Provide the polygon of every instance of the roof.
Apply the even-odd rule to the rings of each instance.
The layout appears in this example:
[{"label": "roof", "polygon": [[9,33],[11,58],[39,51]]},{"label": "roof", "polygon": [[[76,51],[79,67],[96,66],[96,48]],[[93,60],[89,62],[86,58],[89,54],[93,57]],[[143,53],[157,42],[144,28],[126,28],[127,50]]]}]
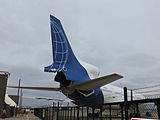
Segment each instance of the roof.
[{"label": "roof", "polygon": [[0,75],[8,75],[9,77],[10,73],[6,71],[5,71],[0,71]]}]

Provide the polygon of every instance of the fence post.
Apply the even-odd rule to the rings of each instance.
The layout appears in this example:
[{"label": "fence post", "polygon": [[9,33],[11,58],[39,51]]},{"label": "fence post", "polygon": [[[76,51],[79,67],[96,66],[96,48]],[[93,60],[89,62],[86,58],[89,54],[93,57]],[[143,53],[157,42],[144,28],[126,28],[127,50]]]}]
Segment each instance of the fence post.
[{"label": "fence post", "polygon": [[52,113],[52,119],[54,119],[54,103],[53,101]]},{"label": "fence post", "polygon": [[73,118],[72,114],[72,110],[73,106],[71,106],[70,109],[70,120],[72,120],[72,116]]},{"label": "fence post", "polygon": [[70,109],[68,108],[70,108],[68,103],[67,107],[68,105],[67,109],[68,113],[67,116],[67,120],[69,120],[70,117],[69,116]]},{"label": "fence post", "polygon": [[67,117],[67,108],[66,106],[64,110],[66,111],[64,112],[65,114],[64,113],[65,120],[67,119],[66,115]]},{"label": "fence post", "polygon": [[67,120],[68,120],[69,116],[69,106],[67,104],[67,117],[66,115]]},{"label": "fence post", "polygon": [[63,105],[63,120],[65,120],[65,107]]},{"label": "fence post", "polygon": [[136,116],[140,117],[139,104],[140,103],[136,102]]},{"label": "fence post", "polygon": [[50,120],[51,116],[50,117],[51,111],[50,106],[48,106],[48,120]]},{"label": "fence post", "polygon": [[45,109],[45,119],[47,120],[47,108],[43,108]]},{"label": "fence post", "polygon": [[63,107],[61,105],[61,120],[65,120],[63,118]]},{"label": "fence post", "polygon": [[128,120],[128,100],[127,91],[127,87],[124,87],[124,102],[125,114],[125,120]]},{"label": "fence post", "polygon": [[47,120],[49,119],[49,106],[47,106]]},{"label": "fence post", "polygon": [[102,120],[102,105],[100,108],[100,120]]},{"label": "fence post", "polygon": [[92,112],[93,120],[94,120],[95,116],[95,109],[96,108],[92,107]]},{"label": "fence post", "polygon": [[123,104],[122,103],[120,104],[121,110],[121,120],[123,120],[124,116],[123,115]]},{"label": "fence post", "polygon": [[81,111],[82,109],[82,120],[83,120],[83,116],[84,118],[83,113],[83,109],[84,111],[83,107],[83,105]]},{"label": "fence post", "polygon": [[110,120],[112,119],[112,114],[111,103],[109,106],[110,116]]},{"label": "fence post", "polygon": [[131,89],[131,101],[133,101],[133,91]]},{"label": "fence post", "polygon": [[79,120],[79,106],[77,106],[77,120]]},{"label": "fence post", "polygon": [[88,120],[88,113],[89,107],[87,105],[87,120]]},{"label": "fence post", "polygon": [[74,113],[73,120],[75,120],[75,116],[76,110],[75,111],[76,107],[74,105]]},{"label": "fence post", "polygon": [[58,101],[57,110],[57,120],[59,120],[59,103]]}]

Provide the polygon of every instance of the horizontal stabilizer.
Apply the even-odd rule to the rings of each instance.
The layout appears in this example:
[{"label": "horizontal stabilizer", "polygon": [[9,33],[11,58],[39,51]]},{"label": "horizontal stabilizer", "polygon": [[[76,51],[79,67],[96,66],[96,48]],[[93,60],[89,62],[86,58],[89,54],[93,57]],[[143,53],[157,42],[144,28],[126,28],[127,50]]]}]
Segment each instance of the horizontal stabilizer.
[{"label": "horizontal stabilizer", "polygon": [[60,91],[60,88],[46,87],[31,87],[19,86],[21,87],[17,86],[7,86],[10,88],[18,88],[27,89],[36,90],[40,90],[53,91]]},{"label": "horizontal stabilizer", "polygon": [[27,96],[23,96],[23,98],[28,98],[41,100],[56,101],[63,102],[66,100],[64,99],[53,98],[41,97],[33,97]]},{"label": "horizontal stabilizer", "polygon": [[108,84],[117,80],[121,78],[122,78],[124,77],[118,74],[112,74],[110,75],[109,75],[98,78],[84,82],[83,82],[76,84],[70,85],[69,88],[71,89],[86,90],[93,90],[104,85]]}]

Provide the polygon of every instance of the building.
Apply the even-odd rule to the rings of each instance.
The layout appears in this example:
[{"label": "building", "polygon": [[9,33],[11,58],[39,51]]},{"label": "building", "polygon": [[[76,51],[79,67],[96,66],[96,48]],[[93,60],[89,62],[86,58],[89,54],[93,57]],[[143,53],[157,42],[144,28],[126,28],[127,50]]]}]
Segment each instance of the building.
[{"label": "building", "polygon": [[5,99],[6,89],[8,78],[10,74],[9,72],[4,71],[0,71],[0,111],[2,111],[4,107],[5,103]]}]

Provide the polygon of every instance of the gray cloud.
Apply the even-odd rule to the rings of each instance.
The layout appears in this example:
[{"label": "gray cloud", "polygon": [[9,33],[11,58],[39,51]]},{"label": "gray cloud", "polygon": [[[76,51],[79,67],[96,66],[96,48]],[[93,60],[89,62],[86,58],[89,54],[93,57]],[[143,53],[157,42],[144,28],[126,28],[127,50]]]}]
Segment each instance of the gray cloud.
[{"label": "gray cloud", "polygon": [[[123,79],[113,83],[114,84],[122,87],[125,86],[132,88],[150,85],[159,83],[159,75],[158,73],[160,69],[159,56],[160,22],[160,12],[159,7],[160,1],[156,0],[152,1],[148,0],[137,0],[131,1],[123,0],[119,1],[107,0],[96,1],[90,0],[87,1],[83,0],[79,1],[71,0],[66,1],[58,0],[50,1],[52,0],[45,1],[33,0],[18,0],[14,1],[6,0],[0,2],[0,53],[1,57],[0,62],[0,66],[1,70],[6,70],[12,73],[8,84],[17,84],[19,78],[22,78],[23,84],[26,85],[36,85],[40,86],[45,85],[54,86],[58,85],[53,80],[54,75],[43,72],[43,67],[50,64],[52,61],[51,42],[50,37],[49,14],[52,14],[60,18],[72,47],[76,55],[81,59],[99,67],[101,71],[101,76],[115,72],[120,73],[125,76]],[[40,92],[24,92],[28,95],[40,95]],[[53,96],[58,94],[49,93],[48,96],[52,94]],[[42,92],[44,96],[48,94]],[[14,91],[9,89],[8,92]],[[59,96],[63,96],[60,93]]]}]

